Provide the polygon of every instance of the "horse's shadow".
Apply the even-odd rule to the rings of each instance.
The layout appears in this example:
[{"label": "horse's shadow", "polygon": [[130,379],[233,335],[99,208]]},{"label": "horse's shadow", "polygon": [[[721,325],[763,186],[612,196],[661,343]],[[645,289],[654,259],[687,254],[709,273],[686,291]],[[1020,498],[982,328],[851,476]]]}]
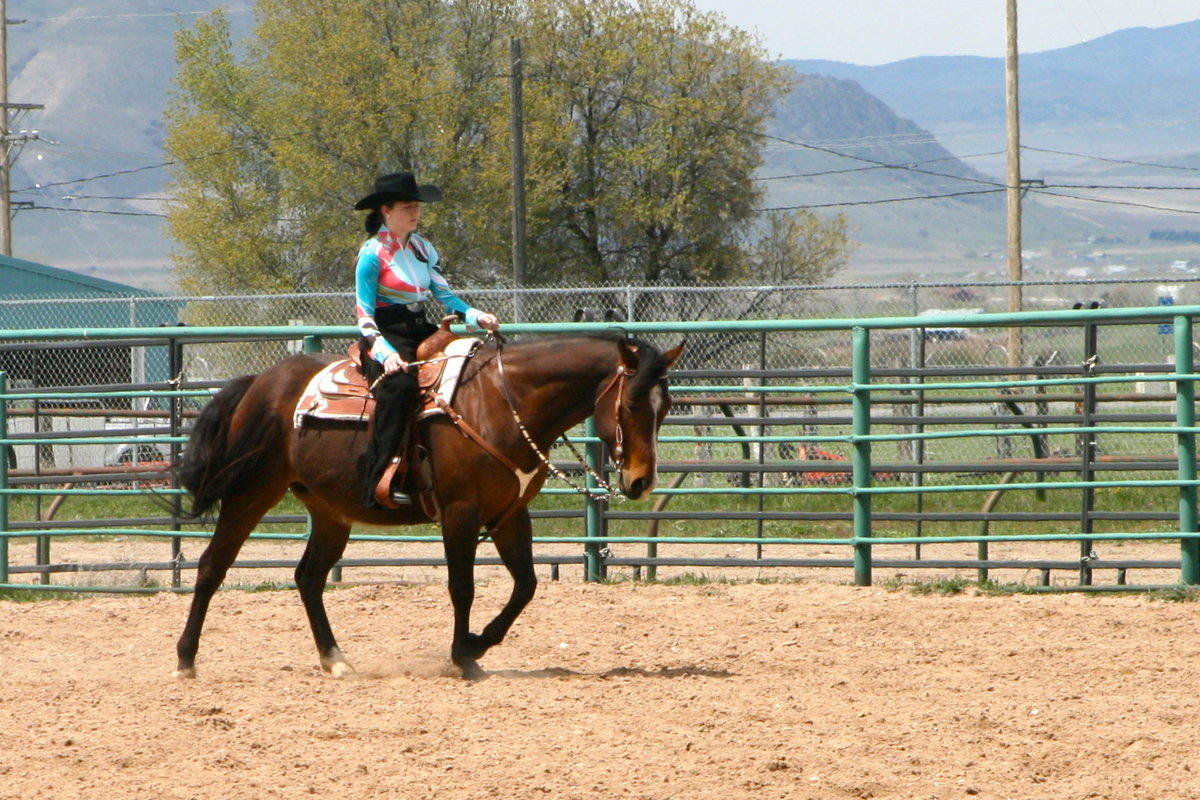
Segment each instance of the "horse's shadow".
[{"label": "horse's shadow", "polygon": [[[598,679],[605,680],[617,678],[680,678],[697,677],[724,678],[733,677],[736,673],[726,670],[693,665],[653,668],[619,666],[599,672],[579,671],[561,667],[550,667],[534,669],[500,669],[485,671],[475,680],[484,680],[489,678],[516,679]],[[461,678],[461,671],[446,658],[430,654],[411,657],[402,661],[391,661],[367,665],[353,675],[361,679],[382,679],[400,676],[427,678]]]},{"label": "horse's shadow", "polygon": [[675,667],[660,667],[656,669],[648,669],[637,667],[615,667],[602,672],[582,672],[561,667],[526,670],[504,669],[485,671],[483,678],[495,677],[519,679],[540,678],[594,678],[605,679],[631,677],[658,678],[672,678],[703,677],[724,678],[733,677],[735,673],[727,670],[690,665]]}]

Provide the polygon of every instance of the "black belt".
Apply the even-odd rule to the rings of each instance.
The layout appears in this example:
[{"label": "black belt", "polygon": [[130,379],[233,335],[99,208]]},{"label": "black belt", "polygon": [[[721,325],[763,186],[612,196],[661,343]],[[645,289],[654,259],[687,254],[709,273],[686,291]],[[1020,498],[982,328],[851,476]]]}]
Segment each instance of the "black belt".
[{"label": "black belt", "polygon": [[397,324],[401,324],[413,322],[425,322],[424,304],[420,303],[412,303],[404,305],[390,305],[377,308],[375,314],[376,323],[382,328]]}]

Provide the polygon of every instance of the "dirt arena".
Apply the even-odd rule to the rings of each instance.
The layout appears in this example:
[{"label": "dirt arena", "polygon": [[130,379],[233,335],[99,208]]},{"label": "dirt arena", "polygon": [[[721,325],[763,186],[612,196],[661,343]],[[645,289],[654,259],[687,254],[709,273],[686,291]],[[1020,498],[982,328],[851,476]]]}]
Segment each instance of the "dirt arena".
[{"label": "dirt arena", "polygon": [[[175,642],[190,598],[168,594],[0,604],[0,721],[6,733],[0,752],[0,798],[98,799],[251,798],[644,798],[1105,798],[1165,800],[1200,797],[1200,643],[1196,605],[1131,596],[918,596],[908,591],[813,583],[661,585],[546,583],[507,641],[483,659],[488,678],[470,683],[454,677],[447,659],[450,613],[444,585],[432,583],[343,587],[326,594],[336,631],[358,675],[340,681],[320,674],[300,603],[293,592],[223,591],[213,604],[194,682],[172,679]],[[479,588],[475,617],[488,619],[507,594],[507,581],[487,579]]]}]

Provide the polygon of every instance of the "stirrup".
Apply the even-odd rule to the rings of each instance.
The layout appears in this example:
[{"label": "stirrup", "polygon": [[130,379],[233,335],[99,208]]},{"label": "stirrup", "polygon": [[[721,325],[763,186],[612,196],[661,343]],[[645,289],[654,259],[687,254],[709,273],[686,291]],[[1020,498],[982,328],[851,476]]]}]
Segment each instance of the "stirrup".
[{"label": "stirrup", "polygon": [[397,473],[403,465],[402,459],[394,457],[385,470],[373,492],[375,501],[382,506],[390,508],[397,508],[411,504],[412,500],[410,496],[401,490],[392,490],[391,485]]}]

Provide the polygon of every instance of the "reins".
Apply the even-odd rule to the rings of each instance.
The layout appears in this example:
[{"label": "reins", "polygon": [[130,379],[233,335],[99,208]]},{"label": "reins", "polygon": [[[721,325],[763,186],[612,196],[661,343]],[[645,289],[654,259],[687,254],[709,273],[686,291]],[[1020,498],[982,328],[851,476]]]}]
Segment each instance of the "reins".
[{"label": "reins", "polygon": [[[424,365],[441,363],[449,360],[452,358],[462,358],[462,355],[452,356],[443,355],[438,357],[428,359],[411,361],[406,363],[405,370],[413,368],[418,368]],[[383,373],[368,386],[368,393],[372,395],[378,385],[387,375],[387,373]]]},{"label": "reins", "polygon": [[[497,350],[496,360],[502,391],[516,425],[530,448],[544,466],[559,479],[576,492],[592,499],[607,498],[622,501],[627,499],[610,484],[593,468],[564,432],[561,437],[576,458],[604,491],[600,492],[575,484],[564,472],[554,465],[533,439],[520,417],[511,394],[503,362],[503,340],[497,333],[495,337]],[[597,405],[616,383],[615,418],[615,429],[614,464],[619,471],[623,461],[623,431],[620,415],[620,404],[625,378],[634,374],[619,363],[615,373],[597,397]]]}]

